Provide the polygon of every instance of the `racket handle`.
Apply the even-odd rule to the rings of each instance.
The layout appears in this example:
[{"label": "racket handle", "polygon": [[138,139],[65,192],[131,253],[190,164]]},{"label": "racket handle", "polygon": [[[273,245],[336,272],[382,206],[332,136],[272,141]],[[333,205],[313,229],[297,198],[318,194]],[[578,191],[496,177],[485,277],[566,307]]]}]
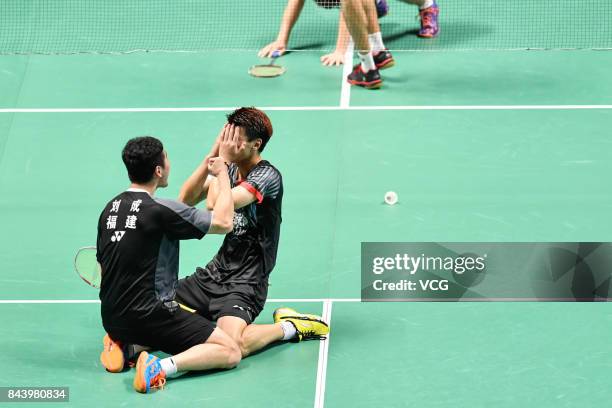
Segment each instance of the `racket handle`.
[{"label": "racket handle", "polygon": [[271,55],[271,58],[276,58],[280,57],[281,53],[279,50],[275,50]]}]

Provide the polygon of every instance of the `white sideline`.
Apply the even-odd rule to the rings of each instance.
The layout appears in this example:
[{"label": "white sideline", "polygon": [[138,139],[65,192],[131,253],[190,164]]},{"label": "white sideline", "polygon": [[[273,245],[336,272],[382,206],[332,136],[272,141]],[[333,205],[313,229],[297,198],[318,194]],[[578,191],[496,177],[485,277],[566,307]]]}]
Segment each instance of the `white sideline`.
[{"label": "white sideline", "polygon": [[343,71],[341,81],[341,87],[340,108],[348,108],[350,105],[351,85],[346,80],[347,76],[351,73],[352,67],[354,48],[354,44],[351,38],[348,46],[344,56],[343,67]]},{"label": "white sideline", "polygon": [[[315,397],[314,408],[324,408],[325,396],[326,376],[330,335],[328,334],[326,340],[322,341],[319,347],[319,351]],[[332,307],[333,302],[330,300],[325,300],[323,305],[322,320],[331,325]]]}]

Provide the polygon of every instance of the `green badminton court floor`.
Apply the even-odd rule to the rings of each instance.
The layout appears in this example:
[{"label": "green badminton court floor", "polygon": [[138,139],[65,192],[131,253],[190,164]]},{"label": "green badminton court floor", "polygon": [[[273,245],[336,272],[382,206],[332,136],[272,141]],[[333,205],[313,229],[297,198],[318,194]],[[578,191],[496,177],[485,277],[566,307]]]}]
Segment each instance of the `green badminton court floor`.
[{"label": "green badminton court floor", "polygon": [[[610,241],[612,198],[609,180],[612,169],[612,52],[578,51],[397,53],[397,67],[384,73],[386,82],[381,91],[342,90],[342,69],[323,69],[316,53],[292,53],[281,59],[288,73],[274,80],[257,80],[246,75],[247,67],[259,61],[251,52],[0,57],[0,316],[2,360],[0,386],[70,386],[70,406],[106,406],[323,407],[601,407],[609,405],[612,362],[612,309],[605,303],[360,303],[360,242],[365,241]],[[282,344],[244,360],[236,370],[187,376],[169,383],[165,391],[143,396],[131,390],[132,373],[106,374],[98,361],[103,333],[96,291],[80,282],[71,265],[77,248],[95,243],[97,216],[107,200],[127,186],[119,151],[129,138],[147,133],[163,139],[173,165],[169,188],[158,195],[175,198],[181,184],[205,154],[231,108],[246,105],[262,107],[269,113],[276,131],[264,155],[283,172],[285,187],[282,232],[278,263],[271,277],[270,300],[257,322],[270,323],[272,310],[282,304],[331,317],[332,333],[327,343]],[[211,258],[221,239],[209,237],[182,245],[181,276]],[[392,208],[381,203],[387,190],[397,191],[401,202]]]}]

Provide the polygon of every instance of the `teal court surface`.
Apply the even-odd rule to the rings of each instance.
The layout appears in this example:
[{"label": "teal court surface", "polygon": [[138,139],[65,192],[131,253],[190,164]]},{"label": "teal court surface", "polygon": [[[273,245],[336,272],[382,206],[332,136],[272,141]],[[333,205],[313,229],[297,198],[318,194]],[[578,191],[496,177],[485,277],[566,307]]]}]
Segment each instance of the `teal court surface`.
[{"label": "teal court surface", "polygon": [[[137,53],[122,55],[13,55],[0,57],[0,315],[2,362],[0,386],[70,386],[70,406],[333,407],[608,407],[612,364],[612,309],[605,303],[360,303],[360,242],[365,241],[610,241],[612,195],[608,181],[612,172],[612,51],[397,52],[397,67],[384,72],[386,83],[380,91],[347,88],[343,83],[343,69],[322,68],[316,52],[294,52],[281,59],[288,73],[271,81],[248,77],[246,68],[259,61],[252,51],[219,51],[212,53]],[[203,157],[225,120],[223,116],[237,106],[260,106],[270,115],[275,131],[264,155],[283,172],[285,191],[278,263],[271,277],[270,300],[256,322],[270,323],[273,309],[283,304],[332,320],[329,341],[278,345],[247,359],[235,370],[185,376],[169,382],[164,391],[142,396],[131,389],[133,371],[112,375],[105,372],[98,360],[103,334],[96,291],[81,282],[72,267],[77,248],[95,243],[97,217],[105,202],[127,186],[119,151],[130,137],[151,134],[163,140],[172,164],[170,187],[157,194],[175,198],[181,184]],[[182,243],[181,276],[209,260],[221,243],[220,237]],[[383,194],[390,189],[399,193],[398,205],[384,206]]]}]

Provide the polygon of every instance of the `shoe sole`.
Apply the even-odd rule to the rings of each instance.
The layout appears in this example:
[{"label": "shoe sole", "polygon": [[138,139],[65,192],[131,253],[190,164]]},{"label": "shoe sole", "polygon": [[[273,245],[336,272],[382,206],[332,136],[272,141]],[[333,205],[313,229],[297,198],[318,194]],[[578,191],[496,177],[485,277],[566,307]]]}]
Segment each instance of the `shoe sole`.
[{"label": "shoe sole", "polygon": [[[108,372],[113,373],[118,373],[123,371],[125,365],[125,361],[122,349],[118,345],[112,341],[108,335],[105,335],[103,342],[104,349],[100,356],[100,360],[102,364]],[[110,351],[106,351],[110,349]]]},{"label": "shoe sole", "polygon": [[[327,332],[321,335],[322,339],[326,339],[325,338],[324,336],[328,335],[330,331],[330,329],[329,325],[325,322],[321,320],[303,318],[295,317],[287,317],[287,319],[301,320],[304,321],[316,322],[322,324],[327,330]],[[299,341],[300,341],[304,340],[303,339],[300,334]],[[299,331],[298,329],[298,333],[299,335]]]},{"label": "shoe sole", "polygon": [[370,83],[347,80],[351,85],[359,86],[363,87],[367,89],[379,89],[382,85],[382,80],[375,82]]},{"label": "shoe sole", "polygon": [[133,387],[137,392],[142,393],[146,393],[147,389],[145,381],[145,376],[143,370],[146,370],[146,363],[148,356],[148,352],[142,352],[140,355],[136,364],[136,372],[133,383]]},{"label": "shoe sole", "polygon": [[437,37],[440,33],[440,30],[437,30],[439,31],[432,35],[421,34],[417,34],[418,37],[423,38],[433,38]]},{"label": "shoe sole", "polygon": [[392,58],[385,61],[379,65],[377,65],[377,69],[382,70],[390,68],[394,66],[395,64],[394,58],[393,60]]}]

